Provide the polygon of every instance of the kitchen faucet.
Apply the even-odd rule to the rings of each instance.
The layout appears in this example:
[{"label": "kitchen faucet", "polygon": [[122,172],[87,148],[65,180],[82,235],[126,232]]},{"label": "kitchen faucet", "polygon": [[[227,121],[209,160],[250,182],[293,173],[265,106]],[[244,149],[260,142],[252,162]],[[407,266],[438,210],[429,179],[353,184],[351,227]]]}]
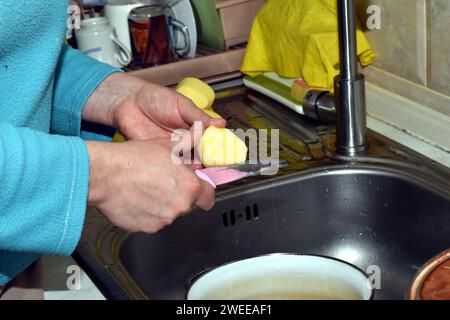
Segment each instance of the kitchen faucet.
[{"label": "kitchen faucet", "polygon": [[356,31],[356,0],[338,0],[339,40],[340,64],[340,74],[335,79],[335,94],[326,91],[314,90],[309,91],[305,96],[303,103],[305,114],[310,117],[320,120],[329,121],[336,121],[336,153],[339,155],[352,157],[364,154],[368,150],[366,118],[365,81],[364,76],[358,73],[357,66]]}]

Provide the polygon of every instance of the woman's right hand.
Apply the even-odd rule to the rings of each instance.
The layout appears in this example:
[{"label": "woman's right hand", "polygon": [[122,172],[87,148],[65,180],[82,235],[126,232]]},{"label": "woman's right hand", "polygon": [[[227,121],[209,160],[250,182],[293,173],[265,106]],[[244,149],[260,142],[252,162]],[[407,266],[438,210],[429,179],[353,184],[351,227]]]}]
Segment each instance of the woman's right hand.
[{"label": "woman's right hand", "polygon": [[206,211],[213,207],[215,200],[215,190],[207,183],[196,176],[192,168],[186,165],[174,163],[172,159],[172,146],[169,139],[141,141],[131,141],[123,143],[108,143],[88,141],[86,143],[90,159],[90,173],[88,205],[98,208],[114,225],[130,232],[138,232],[153,233],[172,223],[176,218],[191,211],[195,204]]}]

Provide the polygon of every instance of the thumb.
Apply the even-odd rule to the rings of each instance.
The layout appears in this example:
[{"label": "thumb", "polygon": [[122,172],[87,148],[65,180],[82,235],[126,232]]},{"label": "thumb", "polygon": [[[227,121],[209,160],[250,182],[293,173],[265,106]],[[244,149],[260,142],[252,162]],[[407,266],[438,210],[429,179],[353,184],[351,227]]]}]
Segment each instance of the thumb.
[{"label": "thumb", "polygon": [[214,206],[215,202],[215,189],[211,184],[200,178],[197,178],[200,180],[201,184],[201,191],[198,193],[197,198],[195,201],[195,205],[204,210],[209,210]]},{"label": "thumb", "polygon": [[210,126],[222,127],[226,127],[226,119],[215,119],[211,117],[204,112],[200,109],[195,106],[191,100],[179,94],[179,98],[182,102],[183,107],[179,108],[180,114],[184,122],[191,126],[197,121],[200,121],[203,125],[204,129]]}]

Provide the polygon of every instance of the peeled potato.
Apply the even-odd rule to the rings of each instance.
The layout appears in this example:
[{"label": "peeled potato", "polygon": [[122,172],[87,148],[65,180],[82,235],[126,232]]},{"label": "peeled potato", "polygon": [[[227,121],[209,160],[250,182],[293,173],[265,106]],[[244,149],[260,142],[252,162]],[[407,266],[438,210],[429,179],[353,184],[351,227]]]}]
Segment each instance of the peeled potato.
[{"label": "peeled potato", "polygon": [[202,111],[204,112],[213,118],[217,119],[221,119],[223,117],[217,113],[210,109],[203,109]]},{"label": "peeled potato", "polygon": [[192,100],[192,101],[198,108],[203,109],[210,109],[215,99],[215,93],[213,89],[209,85],[202,81],[198,79],[194,78],[186,78],[180,81],[176,89],[177,92]]},{"label": "peeled potato", "polygon": [[205,167],[226,166],[237,164],[245,161],[247,157],[248,149],[245,143],[231,131],[225,128],[219,128],[212,126],[207,128],[203,134],[197,147],[198,154],[202,163]]}]

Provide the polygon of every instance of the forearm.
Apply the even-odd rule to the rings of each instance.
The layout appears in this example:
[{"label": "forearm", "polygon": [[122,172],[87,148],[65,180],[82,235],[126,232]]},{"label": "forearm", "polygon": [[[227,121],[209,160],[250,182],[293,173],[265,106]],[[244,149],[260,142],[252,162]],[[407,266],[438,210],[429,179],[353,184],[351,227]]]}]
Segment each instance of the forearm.
[{"label": "forearm", "polygon": [[19,128],[5,122],[0,122],[0,178],[2,185],[0,192],[0,244],[0,250],[54,254],[70,254],[74,249],[79,239],[83,223],[86,206],[89,172],[89,160],[86,148],[82,140],[75,137],[67,137],[47,134],[26,128]]},{"label": "forearm", "polygon": [[113,73],[106,78],[97,88],[89,98],[83,110],[82,115],[83,120],[109,126],[116,127],[114,116],[117,107],[124,101],[133,97],[140,88],[142,80],[136,78],[122,73]]}]

